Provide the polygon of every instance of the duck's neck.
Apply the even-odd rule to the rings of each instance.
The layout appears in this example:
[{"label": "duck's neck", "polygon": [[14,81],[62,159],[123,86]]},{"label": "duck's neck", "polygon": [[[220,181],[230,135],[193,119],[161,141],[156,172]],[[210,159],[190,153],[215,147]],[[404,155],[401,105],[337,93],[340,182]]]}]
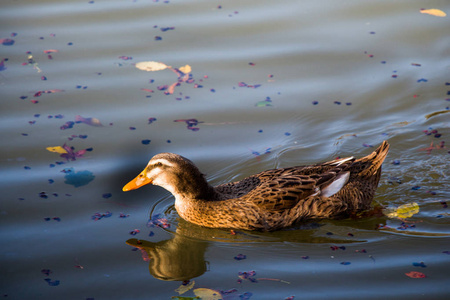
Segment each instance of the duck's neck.
[{"label": "duck's neck", "polygon": [[196,180],[194,181],[188,183],[190,184],[181,184],[176,187],[171,191],[175,198],[175,207],[179,215],[184,219],[189,221],[192,216],[197,214],[201,215],[200,211],[204,208],[208,206],[208,202],[218,199],[218,195],[214,188],[207,183],[206,180]]},{"label": "duck's neck", "polygon": [[[217,193],[211,185],[210,186],[202,174],[198,176],[185,176],[181,177],[173,178],[173,180],[166,180],[157,184],[170,192],[174,195],[177,201],[185,201],[189,200],[194,201],[205,201],[212,200],[217,198]],[[169,181],[172,184],[168,184]]]}]

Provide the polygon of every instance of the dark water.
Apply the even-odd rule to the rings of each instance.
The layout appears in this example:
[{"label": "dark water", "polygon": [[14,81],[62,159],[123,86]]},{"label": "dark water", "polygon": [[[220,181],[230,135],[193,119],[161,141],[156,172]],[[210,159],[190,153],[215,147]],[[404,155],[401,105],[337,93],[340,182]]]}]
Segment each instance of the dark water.
[{"label": "dark water", "polygon": [[[185,279],[194,287],[181,296],[192,297],[199,288],[228,292],[223,299],[339,299],[446,299],[450,293],[449,184],[449,127],[450,53],[449,18],[419,13],[421,8],[435,8],[450,13],[449,1],[143,1],[4,1],[0,5],[1,58],[0,73],[1,109],[1,264],[0,293],[7,299],[171,299]],[[175,152],[192,159],[215,185],[271,168],[315,163],[341,156],[364,156],[384,140],[390,141],[391,149],[374,203],[392,212],[403,205],[416,203],[419,209],[413,216],[402,218],[381,213],[355,220],[323,221],[273,233],[237,232],[201,228],[180,220],[173,208],[173,198],[157,186],[123,194],[121,187],[142,170],[151,156],[160,152]],[[133,64],[153,60],[177,68],[189,65],[193,70],[170,95],[168,88],[180,78],[169,69],[152,72],[141,71]],[[69,160],[45,148],[65,145],[75,148]],[[149,217],[167,219],[168,228],[150,226]],[[420,272],[426,278],[410,278],[411,271]]]}]

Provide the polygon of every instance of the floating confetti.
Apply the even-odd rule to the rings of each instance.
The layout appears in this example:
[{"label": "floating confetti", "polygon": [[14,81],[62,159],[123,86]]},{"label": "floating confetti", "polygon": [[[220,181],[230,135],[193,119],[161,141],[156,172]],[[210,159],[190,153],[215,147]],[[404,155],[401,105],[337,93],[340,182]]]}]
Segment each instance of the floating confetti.
[{"label": "floating confetti", "polygon": [[140,142],[144,145],[146,145],[150,144],[151,140],[147,139],[143,140]]},{"label": "floating confetti", "polygon": [[416,267],[420,267],[425,268],[427,267],[424,262],[413,262],[412,265]]},{"label": "floating confetti", "polygon": [[42,273],[47,276],[48,276],[53,272],[49,269],[42,269],[41,272]]},{"label": "floating confetti", "polygon": [[262,101],[257,102],[255,105],[257,107],[263,107],[272,106],[272,102],[270,98],[271,97],[266,97],[266,99]]},{"label": "floating confetti", "polygon": [[0,71],[3,71],[7,69],[4,63],[6,60],[4,59],[3,58],[0,62]]},{"label": "floating confetti", "polygon": [[193,126],[197,126],[200,123],[204,123],[203,121],[199,121],[196,119],[177,119],[179,120],[174,120],[174,122],[185,122],[187,125],[187,129],[194,131],[198,131],[200,128]]},{"label": "floating confetti", "polygon": [[53,281],[49,278],[45,278],[47,279],[43,279],[51,286],[57,286],[61,283],[60,282],[59,280],[55,280]]},{"label": "floating confetti", "polygon": [[10,46],[14,44],[16,42],[12,39],[7,38],[3,39],[0,39],[1,44],[6,46]]},{"label": "floating confetti", "polygon": [[62,147],[60,146],[52,147],[48,147],[45,149],[52,152],[61,153],[60,157],[65,158],[67,161],[72,160],[70,161],[75,161],[76,159],[81,157],[86,153],[87,149],[80,150],[78,151],[74,151],[74,148],[66,145],[65,143]]},{"label": "floating confetti", "polygon": [[247,280],[251,282],[256,283],[257,281],[256,277],[255,279],[256,273],[255,271],[250,271],[248,272],[239,272],[238,275],[239,278],[237,282],[240,283],[242,283],[243,280]]},{"label": "floating confetti", "polygon": [[159,214],[157,215],[156,215],[151,219],[148,221],[147,226],[150,227],[155,227],[168,228],[171,226],[166,218],[161,218]]},{"label": "floating confetti", "polygon": [[112,213],[108,211],[104,213],[98,213],[100,212],[95,213],[91,218],[92,220],[97,221],[102,219],[103,218],[108,218],[112,216]]},{"label": "floating confetti", "polygon": [[130,230],[130,235],[134,235],[133,236],[141,232],[140,231],[139,229],[135,229],[131,231]]},{"label": "floating confetti", "polygon": [[239,254],[235,256],[234,259],[240,261],[238,260],[242,260],[246,259],[246,255],[242,254]]},{"label": "floating confetti", "polygon": [[159,29],[163,32],[171,30],[174,30],[176,28],[174,27],[162,27]]},{"label": "floating confetti", "polygon": [[346,250],[346,247],[344,246],[330,246],[330,249],[333,251],[340,250],[338,249],[342,250]]},{"label": "floating confetti", "polygon": [[426,275],[424,273],[415,271],[410,271],[412,272],[405,273],[405,275],[411,278],[426,278]]},{"label": "floating confetti", "polygon": [[447,14],[443,11],[439,9],[422,9],[421,8],[420,13],[425,14],[427,14],[439,17],[445,17]]}]

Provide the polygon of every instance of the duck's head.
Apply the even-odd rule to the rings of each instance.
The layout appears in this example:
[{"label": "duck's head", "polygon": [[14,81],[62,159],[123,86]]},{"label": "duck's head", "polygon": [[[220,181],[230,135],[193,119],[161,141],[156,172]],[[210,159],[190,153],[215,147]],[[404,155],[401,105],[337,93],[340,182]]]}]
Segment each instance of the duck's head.
[{"label": "duck's head", "polygon": [[179,155],[171,153],[161,153],[156,155],[151,159],[146,167],[138,176],[123,187],[123,191],[130,191],[151,183],[151,184],[160,186],[171,192],[175,196],[181,195],[192,198],[196,198],[209,190],[209,186],[206,181],[203,174],[199,170],[192,161]]}]

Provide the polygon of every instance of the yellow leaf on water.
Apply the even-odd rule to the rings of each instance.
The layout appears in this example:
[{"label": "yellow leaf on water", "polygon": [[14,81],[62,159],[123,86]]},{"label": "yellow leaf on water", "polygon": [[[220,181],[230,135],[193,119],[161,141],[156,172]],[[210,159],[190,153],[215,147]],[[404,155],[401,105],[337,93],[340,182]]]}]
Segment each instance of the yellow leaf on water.
[{"label": "yellow leaf on water", "polygon": [[191,70],[192,70],[190,65],[186,65],[184,66],[179,68],[180,71],[186,74],[191,72]]},{"label": "yellow leaf on water", "polygon": [[402,205],[397,208],[397,216],[402,219],[411,217],[416,214],[419,213],[419,205],[415,202],[411,203],[410,203]]},{"label": "yellow leaf on water", "polygon": [[403,219],[411,217],[416,214],[419,213],[419,205],[415,202],[411,203],[408,203],[400,206],[396,208],[388,208],[384,210],[384,213],[387,217],[392,218],[398,218]]},{"label": "yellow leaf on water", "polygon": [[48,147],[45,149],[51,152],[54,152],[62,154],[64,154],[68,152],[63,148],[60,146],[57,146],[53,147]]},{"label": "yellow leaf on water", "polygon": [[138,69],[146,71],[159,71],[168,68],[168,66],[163,63],[158,62],[154,61],[147,61],[145,62],[140,62],[135,65]]},{"label": "yellow leaf on water", "polygon": [[203,300],[221,300],[223,299],[221,295],[218,291],[206,288],[196,288],[198,289],[194,289],[194,294],[198,297],[199,297]]},{"label": "yellow leaf on water", "polygon": [[424,9],[420,10],[421,13],[433,15],[433,16],[444,17],[446,16],[446,13],[444,11],[437,9]]}]

